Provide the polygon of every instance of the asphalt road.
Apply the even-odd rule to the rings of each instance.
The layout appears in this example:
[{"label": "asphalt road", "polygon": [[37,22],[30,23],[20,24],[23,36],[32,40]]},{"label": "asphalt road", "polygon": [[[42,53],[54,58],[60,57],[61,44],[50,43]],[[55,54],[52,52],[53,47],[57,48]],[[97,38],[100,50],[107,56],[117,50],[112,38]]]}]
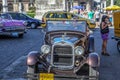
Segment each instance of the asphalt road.
[{"label": "asphalt road", "polygon": [[[43,40],[43,34],[41,30],[42,29],[29,29],[27,33],[28,34],[25,34],[23,39],[19,38],[14,38],[8,37],[6,38],[0,37],[0,80],[25,80],[27,79],[23,78],[24,76],[23,74],[25,73],[27,68],[26,65],[26,55],[31,51],[40,50],[40,47]],[[100,57],[101,57],[100,72],[100,80],[120,80],[120,75],[119,77],[120,71],[120,55],[117,50],[116,45],[117,42],[116,41],[111,39],[111,38],[114,34],[113,30],[111,27],[110,32],[108,44],[108,52],[109,52],[111,56],[108,57],[100,55],[101,51],[101,46],[102,42],[100,34],[99,29],[95,29],[94,31],[95,41],[95,49],[98,54],[99,52]]]},{"label": "asphalt road", "polygon": [[[38,50],[36,51],[40,50],[40,47],[43,40],[42,41],[43,37],[41,29],[29,29],[26,34],[25,34],[23,38],[16,38],[5,36],[6,37],[0,36],[0,73],[3,73],[1,74],[0,75],[1,79],[3,76],[1,75],[5,75],[6,72],[3,70],[5,69],[9,66],[13,63],[18,59],[23,56],[25,56],[31,51]],[[21,68],[23,68],[22,66]],[[11,76],[11,73],[10,74]],[[12,76],[11,77],[12,79]]]}]

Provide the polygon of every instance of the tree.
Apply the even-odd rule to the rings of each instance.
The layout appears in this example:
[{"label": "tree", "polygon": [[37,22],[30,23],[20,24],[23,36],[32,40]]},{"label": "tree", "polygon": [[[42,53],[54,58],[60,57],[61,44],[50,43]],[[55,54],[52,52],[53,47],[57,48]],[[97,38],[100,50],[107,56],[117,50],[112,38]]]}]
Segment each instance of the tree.
[{"label": "tree", "polygon": [[[116,5],[120,6],[120,0],[114,0],[114,5]],[[112,0],[107,0],[107,6],[110,6],[111,2],[110,1]]]},{"label": "tree", "polygon": [[114,4],[120,6],[120,0],[115,0]]}]

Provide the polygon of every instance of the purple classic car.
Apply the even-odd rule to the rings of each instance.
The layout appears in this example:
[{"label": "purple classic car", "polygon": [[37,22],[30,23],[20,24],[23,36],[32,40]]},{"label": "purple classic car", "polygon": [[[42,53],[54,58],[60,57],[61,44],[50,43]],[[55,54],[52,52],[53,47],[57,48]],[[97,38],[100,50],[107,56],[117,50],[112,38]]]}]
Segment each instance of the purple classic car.
[{"label": "purple classic car", "polygon": [[13,20],[11,19],[0,16],[0,35],[8,35],[16,37],[23,37],[24,32],[25,34],[26,28],[27,23],[24,21]]}]

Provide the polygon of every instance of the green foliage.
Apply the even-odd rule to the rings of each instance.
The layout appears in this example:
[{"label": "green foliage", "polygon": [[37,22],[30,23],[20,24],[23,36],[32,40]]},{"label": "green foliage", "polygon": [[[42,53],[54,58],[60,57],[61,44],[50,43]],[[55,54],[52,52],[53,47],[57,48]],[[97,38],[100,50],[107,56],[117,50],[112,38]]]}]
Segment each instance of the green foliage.
[{"label": "green foliage", "polygon": [[36,7],[30,7],[28,13],[27,11],[27,15],[34,18],[36,9]]},{"label": "green foliage", "polygon": [[105,5],[110,6],[110,1],[112,0],[106,0],[107,2],[106,1],[107,4]]},{"label": "green foliage", "polygon": [[34,18],[35,14],[36,13],[27,13],[27,15],[33,18]]},{"label": "green foliage", "polygon": [[[120,0],[114,0],[114,5],[120,6]],[[111,2],[111,0],[106,0],[107,2],[107,6],[110,6]]]},{"label": "green foliage", "polygon": [[120,0],[115,0],[114,3],[116,5],[120,6]]}]

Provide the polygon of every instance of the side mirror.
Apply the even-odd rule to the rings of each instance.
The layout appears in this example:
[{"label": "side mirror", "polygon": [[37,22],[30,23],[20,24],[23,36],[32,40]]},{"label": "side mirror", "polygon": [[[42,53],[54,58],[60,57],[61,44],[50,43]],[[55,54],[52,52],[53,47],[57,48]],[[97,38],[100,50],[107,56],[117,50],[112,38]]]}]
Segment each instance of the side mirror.
[{"label": "side mirror", "polygon": [[44,22],[42,22],[41,25],[42,28],[45,28],[46,27],[46,23]]}]

